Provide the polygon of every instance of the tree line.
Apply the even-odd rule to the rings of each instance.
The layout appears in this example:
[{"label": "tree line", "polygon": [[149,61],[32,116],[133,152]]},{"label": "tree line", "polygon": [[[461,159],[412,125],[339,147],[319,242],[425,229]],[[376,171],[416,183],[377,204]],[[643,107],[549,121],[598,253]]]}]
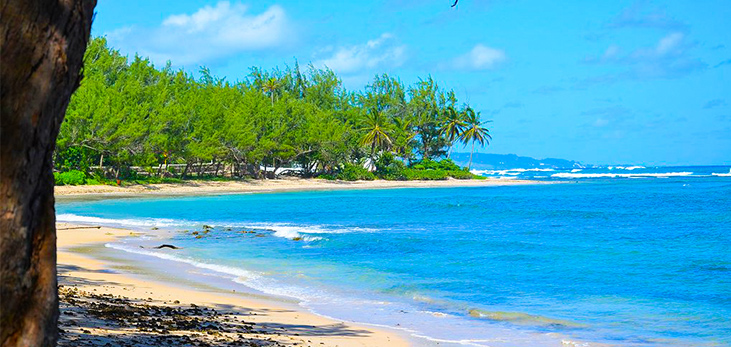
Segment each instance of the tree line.
[{"label": "tree line", "polygon": [[105,38],[99,36],[89,42],[84,58],[83,81],[72,97],[58,137],[54,164],[57,171],[79,170],[109,178],[133,178],[144,172],[147,176],[183,178],[197,176],[270,177],[282,167],[297,167],[300,175],[307,177],[323,176],[332,177],[354,167],[376,168],[377,164],[399,162],[409,167],[448,157],[453,146],[460,143],[485,145],[491,138],[479,114],[466,104],[460,105],[453,90],[444,90],[430,76],[409,86],[386,74],[378,75],[361,91],[347,91],[333,70],[315,68],[312,64],[302,69],[297,62],[291,67],[269,70],[253,67],[242,81],[232,82],[212,75],[209,69],[201,67],[198,79],[183,70],[173,70],[170,63],[158,69],[147,59],[137,56],[130,59],[109,47]]}]

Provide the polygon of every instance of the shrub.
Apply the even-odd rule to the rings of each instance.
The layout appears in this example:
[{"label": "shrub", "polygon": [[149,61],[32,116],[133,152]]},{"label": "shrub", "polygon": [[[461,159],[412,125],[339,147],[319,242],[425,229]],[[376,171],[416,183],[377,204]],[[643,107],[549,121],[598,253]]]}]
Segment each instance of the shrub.
[{"label": "shrub", "polygon": [[87,178],[85,184],[88,185],[102,185],[103,183],[98,180],[94,178]]},{"label": "shrub", "polygon": [[441,170],[450,171],[463,170],[459,166],[454,163],[451,159],[444,159],[438,162],[430,159],[424,159],[417,162],[412,162],[411,168],[418,170]]},{"label": "shrub", "polygon": [[467,171],[465,171],[460,169],[458,170],[451,170],[447,171],[447,174],[451,177],[457,179],[473,179],[477,176]]},{"label": "shrub", "polygon": [[420,161],[412,162],[411,168],[418,170],[435,170],[440,169],[439,163],[434,161],[430,159],[423,159]]},{"label": "shrub", "polygon": [[78,170],[72,170],[65,172],[60,172],[62,173],[56,172],[54,174],[54,180],[56,185],[83,185],[86,181],[86,177],[85,173]]},{"label": "shrub", "polygon": [[444,159],[439,162],[439,168],[443,170],[450,171],[459,171],[463,170],[450,159]]},{"label": "shrub", "polygon": [[395,159],[393,155],[387,152],[382,154],[374,164],[376,168],[375,174],[380,178],[388,180],[402,180],[406,179],[403,172],[405,165],[399,160]]},{"label": "shrub", "polygon": [[123,166],[119,168],[118,179],[133,181],[143,179],[144,181],[145,176],[139,175],[137,171],[132,169],[132,168],[127,166]]},{"label": "shrub", "polygon": [[78,170],[84,172],[88,172],[90,168],[99,157],[96,152],[87,148],[78,146],[72,146],[65,149],[57,148],[55,155],[56,156],[55,161],[56,167],[63,171]]},{"label": "shrub", "polygon": [[346,163],[343,168],[336,176],[337,179],[348,181],[365,180],[375,180],[375,175],[360,165],[357,165]]},{"label": "shrub", "polygon": [[162,177],[151,176],[147,177],[138,175],[136,179],[132,180],[131,181],[137,184],[150,184],[171,183],[181,183],[184,181],[178,178]]},{"label": "shrub", "polygon": [[446,171],[442,170],[424,170],[408,169],[408,168],[403,170],[404,177],[408,180],[444,180],[449,177]]}]

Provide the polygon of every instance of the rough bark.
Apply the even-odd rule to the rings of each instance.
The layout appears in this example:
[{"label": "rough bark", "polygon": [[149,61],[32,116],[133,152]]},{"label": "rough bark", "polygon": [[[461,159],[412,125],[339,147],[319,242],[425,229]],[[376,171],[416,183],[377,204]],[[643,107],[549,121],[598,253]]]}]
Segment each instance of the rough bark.
[{"label": "rough bark", "polygon": [[53,193],[52,156],[58,131],[71,95],[78,85],[81,77],[80,70],[90,31],[95,0],[0,0],[0,150],[0,346],[54,346],[57,338],[58,301],[57,294],[55,214]]}]

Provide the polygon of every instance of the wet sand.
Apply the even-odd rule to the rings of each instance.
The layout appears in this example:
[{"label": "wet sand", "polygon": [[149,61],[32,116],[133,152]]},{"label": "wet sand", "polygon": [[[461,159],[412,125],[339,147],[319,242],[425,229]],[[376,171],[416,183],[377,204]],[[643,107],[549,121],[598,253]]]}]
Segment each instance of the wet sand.
[{"label": "wet sand", "polygon": [[110,263],[109,259],[80,251],[86,247],[98,247],[117,238],[130,235],[130,230],[102,227],[98,229],[58,222],[57,229],[59,291],[61,309],[59,346],[177,346],[181,345],[220,346],[409,346],[409,342],[395,331],[384,330],[321,317],[293,305],[280,305],[243,293],[227,293],[215,288],[191,288],[182,283],[171,282],[168,275],[164,280],[124,270],[127,265]]}]

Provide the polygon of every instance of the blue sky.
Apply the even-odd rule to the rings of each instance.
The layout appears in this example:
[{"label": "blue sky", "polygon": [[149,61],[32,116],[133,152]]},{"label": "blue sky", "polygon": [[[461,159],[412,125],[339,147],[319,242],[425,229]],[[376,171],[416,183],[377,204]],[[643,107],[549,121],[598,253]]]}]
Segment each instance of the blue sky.
[{"label": "blue sky", "polygon": [[158,66],[171,59],[173,65],[195,73],[202,65],[230,81],[243,79],[252,65],[267,68],[298,62],[330,67],[342,77],[345,87],[352,90],[362,89],[375,74],[386,72],[409,84],[430,75],[482,113],[483,120],[492,120],[490,127],[494,141],[481,152],[571,159],[590,164],[695,165],[731,164],[731,19],[731,4],[727,1],[584,1],[463,0],[453,9],[450,0],[330,1],[127,1],[100,0],[91,34],[108,38],[110,44],[125,54],[149,56]]}]

